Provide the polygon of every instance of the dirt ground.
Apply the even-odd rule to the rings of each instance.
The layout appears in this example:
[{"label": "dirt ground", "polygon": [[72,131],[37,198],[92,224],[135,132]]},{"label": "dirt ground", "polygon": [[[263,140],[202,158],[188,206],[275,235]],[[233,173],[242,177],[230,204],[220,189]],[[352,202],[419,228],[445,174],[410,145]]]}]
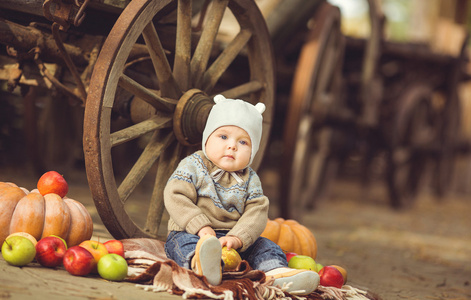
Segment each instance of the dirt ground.
[{"label": "dirt ground", "polygon": [[[344,266],[348,272],[348,283],[353,286],[371,291],[386,300],[403,299],[471,299],[471,200],[469,195],[455,194],[439,201],[426,191],[421,194],[414,207],[400,212],[391,210],[384,196],[384,187],[381,181],[374,182],[367,198],[354,180],[337,180],[333,185],[329,198],[319,203],[316,209],[305,216],[302,222],[312,230],[318,242],[318,256],[316,260],[324,265],[333,264]],[[67,274],[65,270],[46,270],[37,266],[18,268],[9,266],[0,258],[0,299],[24,299],[32,295],[36,299],[60,299],[64,294],[73,299],[134,299],[137,295],[140,299],[155,298],[155,294],[139,290],[129,283],[114,283],[95,278],[76,278]],[[111,237],[99,218],[91,197],[84,170],[80,168],[68,175],[69,196],[83,202],[91,214],[95,223],[94,238],[106,239]],[[0,165],[0,181],[11,181],[32,190],[38,178],[30,168]],[[260,173],[266,193],[274,203],[269,217],[276,218],[277,187],[279,176],[267,168]],[[170,297],[165,293],[160,293],[158,297]]]},{"label": "dirt ground", "polygon": [[[349,283],[353,286],[370,290],[384,299],[471,299],[471,196],[455,192],[443,199],[437,199],[425,187],[413,207],[399,212],[390,208],[385,193],[384,183],[380,180],[375,180],[366,194],[358,182],[351,179],[334,180],[328,197],[316,205],[316,209],[305,215],[302,222],[312,230],[318,242],[318,255],[316,261],[325,265],[332,264],[341,265],[347,269]],[[276,176],[271,176],[273,183],[265,182],[265,186],[276,185]],[[277,198],[274,193],[270,198]]]}]

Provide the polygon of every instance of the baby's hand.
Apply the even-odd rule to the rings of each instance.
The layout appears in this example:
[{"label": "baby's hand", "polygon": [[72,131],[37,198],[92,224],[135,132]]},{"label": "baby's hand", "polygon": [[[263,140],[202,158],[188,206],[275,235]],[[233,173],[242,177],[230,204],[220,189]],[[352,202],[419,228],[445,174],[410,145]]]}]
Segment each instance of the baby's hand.
[{"label": "baby's hand", "polygon": [[237,237],[235,236],[226,236],[219,238],[222,247],[225,246],[226,246],[229,251],[231,248],[238,249],[242,247],[243,245],[242,241]]},{"label": "baby's hand", "polygon": [[204,226],[206,227],[201,228],[199,232],[198,231],[198,235],[200,238],[204,236],[205,235],[210,234],[208,235],[216,236],[216,234],[214,230],[209,226]]}]

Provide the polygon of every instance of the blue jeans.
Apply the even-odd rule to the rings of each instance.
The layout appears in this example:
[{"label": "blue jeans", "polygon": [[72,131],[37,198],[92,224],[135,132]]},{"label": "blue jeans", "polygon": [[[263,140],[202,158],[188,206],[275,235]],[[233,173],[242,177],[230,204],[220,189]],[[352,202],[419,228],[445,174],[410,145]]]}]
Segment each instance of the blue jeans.
[{"label": "blue jeans", "polygon": [[[259,237],[254,243],[243,252],[239,252],[242,259],[247,261],[252,268],[266,272],[273,269],[287,266],[287,260],[285,255],[279,246],[267,238]],[[180,266],[189,269],[191,268],[191,260],[194,255],[199,236],[182,231],[171,231],[167,238],[165,245],[165,250],[167,257],[175,261]],[[226,235],[228,231],[220,230],[215,232],[218,239],[219,238]]]}]

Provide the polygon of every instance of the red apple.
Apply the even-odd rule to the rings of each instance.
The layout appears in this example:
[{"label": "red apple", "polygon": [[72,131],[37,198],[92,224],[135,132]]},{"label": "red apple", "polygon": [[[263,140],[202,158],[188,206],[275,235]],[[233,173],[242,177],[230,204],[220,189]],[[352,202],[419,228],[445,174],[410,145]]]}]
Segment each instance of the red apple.
[{"label": "red apple", "polygon": [[320,281],[320,285],[325,286],[329,286],[333,287],[340,288],[343,286],[344,282],[344,278],[340,271],[336,268],[332,266],[325,266],[319,271]]},{"label": "red apple", "polygon": [[108,254],[108,250],[106,248],[103,243],[97,241],[87,240],[79,244],[79,246],[84,248],[88,250],[93,256],[95,260],[96,263],[94,269],[91,271],[94,273],[98,273],[97,269],[96,265],[97,265],[101,257],[102,257],[107,254]]},{"label": "red apple", "polygon": [[63,260],[64,255],[67,249],[64,243],[60,238],[53,236],[48,236],[38,241],[36,245],[36,254],[35,258],[37,262],[43,266],[48,267],[56,267],[61,265]]},{"label": "red apple", "polygon": [[67,247],[67,242],[61,237],[57,235],[50,235],[50,236],[59,238],[64,244],[67,251],[68,245]]},{"label": "red apple", "polygon": [[344,279],[344,284],[346,284],[348,276],[347,277],[347,273],[346,269],[340,266],[336,265],[332,265],[332,267],[334,267],[338,269],[342,275]]},{"label": "red apple", "polygon": [[66,270],[71,274],[77,276],[83,276],[87,275],[95,268],[97,264],[92,254],[88,250],[83,247],[77,246],[73,246],[68,249],[65,254],[63,258],[63,264]]},{"label": "red apple", "polygon": [[62,175],[55,171],[48,171],[41,176],[37,184],[37,188],[41,195],[45,195],[51,193],[58,194],[61,198],[65,197],[68,192],[68,185],[66,181]]},{"label": "red apple", "polygon": [[93,256],[97,264],[101,257],[109,253],[108,252],[108,251],[104,244],[100,242],[91,240],[87,240],[80,243],[79,246],[86,248]]},{"label": "red apple", "polygon": [[122,242],[118,240],[109,240],[103,243],[108,252],[108,253],[112,253],[117,254],[125,258],[124,255],[124,248]]},{"label": "red apple", "polygon": [[287,262],[289,262],[291,258],[298,255],[297,253],[292,252],[288,252],[286,253],[285,253],[287,260]]}]

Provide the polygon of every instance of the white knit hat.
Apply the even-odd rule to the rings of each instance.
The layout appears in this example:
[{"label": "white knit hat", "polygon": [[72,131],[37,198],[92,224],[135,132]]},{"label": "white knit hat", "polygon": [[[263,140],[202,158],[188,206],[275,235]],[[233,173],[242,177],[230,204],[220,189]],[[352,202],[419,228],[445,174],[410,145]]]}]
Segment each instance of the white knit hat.
[{"label": "white knit hat", "polygon": [[208,138],[217,128],[224,126],[238,126],[247,132],[251,140],[252,146],[252,151],[250,160],[248,166],[252,163],[253,159],[259,148],[262,134],[262,127],[263,119],[262,114],[265,110],[265,106],[262,102],[255,105],[255,106],[248,102],[236,99],[227,99],[222,95],[215,95],[214,100],[215,104],[210,111],[203,134],[202,141],[202,147],[203,151],[206,156],[205,146]]}]

